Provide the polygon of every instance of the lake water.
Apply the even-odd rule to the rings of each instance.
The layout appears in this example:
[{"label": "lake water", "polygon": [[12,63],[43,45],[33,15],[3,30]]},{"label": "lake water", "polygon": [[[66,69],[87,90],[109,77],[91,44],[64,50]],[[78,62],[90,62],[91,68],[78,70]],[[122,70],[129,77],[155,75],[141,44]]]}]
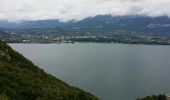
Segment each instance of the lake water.
[{"label": "lake water", "polygon": [[170,93],[170,46],[152,45],[141,45],[119,44],[115,44],[93,43],[77,43],[73,44],[10,44],[13,48],[21,53],[26,57],[33,61],[34,63],[47,72],[66,82],[71,85],[78,87],[95,95],[102,100],[134,100],[137,98],[153,94],[166,93]]}]

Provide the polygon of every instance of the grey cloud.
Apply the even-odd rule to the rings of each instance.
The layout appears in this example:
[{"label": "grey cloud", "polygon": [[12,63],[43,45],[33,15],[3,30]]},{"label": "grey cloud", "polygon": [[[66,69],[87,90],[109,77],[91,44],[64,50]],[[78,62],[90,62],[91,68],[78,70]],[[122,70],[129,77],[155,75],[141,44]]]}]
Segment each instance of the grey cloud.
[{"label": "grey cloud", "polygon": [[29,20],[50,19],[60,19],[64,21],[73,20],[80,20],[87,17],[92,16],[94,16],[104,14],[110,14],[114,16],[129,15],[142,15],[154,17],[166,15],[164,16],[170,16],[170,1],[168,0],[0,0],[0,20],[18,21],[19,20]]}]

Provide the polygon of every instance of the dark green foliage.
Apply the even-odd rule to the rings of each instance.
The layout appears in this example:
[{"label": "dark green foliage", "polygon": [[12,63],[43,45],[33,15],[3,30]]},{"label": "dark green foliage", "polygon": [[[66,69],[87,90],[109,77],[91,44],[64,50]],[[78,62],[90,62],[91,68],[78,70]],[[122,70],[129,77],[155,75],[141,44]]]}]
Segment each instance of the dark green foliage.
[{"label": "dark green foliage", "polygon": [[20,54],[15,51],[5,43],[1,41],[0,42],[0,100],[97,100],[97,98],[92,95],[77,88],[68,85],[64,82],[60,80],[59,80],[52,76],[46,73],[41,69],[40,69],[36,66],[30,61],[25,58]]},{"label": "dark green foliage", "polygon": [[165,95],[161,95],[155,96],[157,95],[151,95],[153,96],[149,96],[139,99],[136,100],[166,100],[166,96]]}]

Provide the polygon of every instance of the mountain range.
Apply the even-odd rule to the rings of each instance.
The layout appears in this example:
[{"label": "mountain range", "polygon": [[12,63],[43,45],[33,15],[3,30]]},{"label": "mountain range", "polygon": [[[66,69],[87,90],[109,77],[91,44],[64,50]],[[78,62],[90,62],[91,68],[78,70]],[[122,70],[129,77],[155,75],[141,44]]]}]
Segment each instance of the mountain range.
[{"label": "mountain range", "polygon": [[63,22],[62,21],[55,19],[56,20],[49,19],[51,20],[42,20],[30,21],[12,22],[4,21],[0,21],[0,26],[1,28],[12,29],[20,29],[39,28],[62,28],[66,30],[68,29],[71,30],[80,30],[83,32],[112,32],[116,30],[132,31],[139,32],[156,33],[160,33],[169,34],[170,32],[170,18],[166,16],[157,17],[151,18],[153,17],[139,16],[119,16],[103,15],[99,15],[94,17],[89,17],[79,21],[71,20],[73,21]]}]

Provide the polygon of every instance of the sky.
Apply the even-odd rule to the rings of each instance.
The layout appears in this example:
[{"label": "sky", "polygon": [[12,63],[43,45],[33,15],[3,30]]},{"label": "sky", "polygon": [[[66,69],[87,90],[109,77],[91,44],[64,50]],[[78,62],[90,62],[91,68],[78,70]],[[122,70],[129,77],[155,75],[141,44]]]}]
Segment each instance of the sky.
[{"label": "sky", "polygon": [[170,17],[170,0],[0,0],[0,20],[16,21],[27,20],[37,20],[54,19],[58,19],[63,21],[76,20],[81,20],[87,17],[92,17],[97,15],[101,15],[110,14],[113,16],[121,16],[138,15],[154,17],[162,16],[166,16]]}]

